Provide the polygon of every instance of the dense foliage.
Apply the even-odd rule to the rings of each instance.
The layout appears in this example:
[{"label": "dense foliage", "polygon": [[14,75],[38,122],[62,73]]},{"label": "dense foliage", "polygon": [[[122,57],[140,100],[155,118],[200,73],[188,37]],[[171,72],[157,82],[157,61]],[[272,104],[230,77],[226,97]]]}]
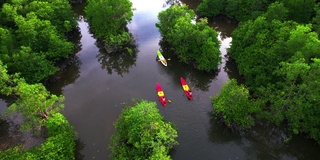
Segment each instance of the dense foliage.
[{"label": "dense foliage", "polygon": [[63,96],[57,96],[49,93],[46,89],[42,84],[28,84],[23,81],[24,80],[20,80],[14,88],[14,94],[20,97],[6,110],[6,114],[8,115],[16,113],[20,113],[24,119],[24,123],[21,127],[24,129],[29,129],[37,127],[39,131],[50,115],[58,112],[65,106],[61,103],[65,100]]},{"label": "dense foliage", "polygon": [[288,16],[288,20],[292,20],[297,22],[300,23],[309,23],[311,19],[314,14],[314,8],[316,4],[316,0],[280,0],[281,4],[282,2],[286,8],[287,8],[289,12]]},{"label": "dense foliage", "polygon": [[24,119],[22,129],[32,129],[37,132],[41,127],[45,127],[48,131],[46,140],[41,145],[41,146],[26,150],[22,147],[16,147],[0,152],[0,159],[41,159],[74,159],[74,153],[75,145],[74,138],[75,134],[73,129],[63,115],[58,112],[63,106],[61,103],[64,99],[63,95],[59,97],[55,95],[50,94],[42,84],[28,84],[18,75],[11,75],[7,73],[6,67],[0,60],[0,94],[11,95],[17,95],[17,100],[13,104],[9,106],[6,112],[1,116],[8,116],[14,113],[19,113]]},{"label": "dense foliage", "polygon": [[35,147],[28,150],[24,150],[23,148],[17,147],[12,148],[4,151],[0,151],[0,159],[5,160],[18,160],[41,159],[47,160],[52,159],[63,159],[70,160],[75,159],[74,153],[75,147],[75,143],[74,139],[75,133],[72,126],[71,126],[63,115],[59,113],[56,113],[51,116],[48,119],[45,123],[45,126],[48,130],[48,136],[44,142],[39,147]]},{"label": "dense foliage", "polygon": [[8,66],[9,73],[21,73],[21,76],[25,78],[28,83],[36,83],[47,78],[49,76],[54,74],[59,69],[54,66],[57,61],[67,57],[72,54],[73,48],[73,44],[67,41],[64,35],[76,27],[76,20],[69,3],[65,0],[41,1],[34,1],[22,0],[20,1],[13,1],[5,3],[1,6],[0,17],[0,60]]},{"label": "dense foliage", "polygon": [[268,6],[272,1],[264,0],[244,0],[246,1],[240,0],[203,0],[199,5],[197,8],[197,12],[202,16],[209,17],[213,17],[219,15],[225,15],[229,17],[234,18],[240,21],[245,21],[251,19],[253,19],[265,12]]},{"label": "dense foliage", "polygon": [[315,7],[314,9],[316,13],[315,14],[315,15],[312,19],[313,28],[318,34],[319,36],[320,34],[320,3],[318,3]]},{"label": "dense foliage", "polygon": [[119,118],[115,124],[116,129],[115,133],[112,137],[110,144],[110,148],[112,149],[112,159],[141,159],[164,160],[171,159],[168,153],[173,146],[177,144],[176,137],[177,139],[177,131],[174,129],[172,124],[164,121],[163,117],[160,115],[155,102],[150,102],[143,100],[138,102],[131,107],[124,108]]},{"label": "dense foliage", "polygon": [[285,61],[293,55],[293,52],[289,51],[289,44],[286,45],[290,35],[290,31],[294,29],[297,24],[293,22],[289,21],[282,22],[276,19],[271,21],[271,22],[262,16],[252,21],[250,20],[243,23],[232,33],[233,37],[233,41],[231,43],[231,48],[229,49],[229,53],[232,58],[235,59],[238,65],[239,73],[245,76],[246,80],[246,84],[251,88],[255,88],[261,86],[265,86],[273,82],[280,77],[271,73],[278,67],[280,62]]},{"label": "dense foliage", "polygon": [[220,63],[221,59],[219,47],[220,47],[220,42],[218,39],[218,35],[216,31],[208,26],[206,19],[199,19],[196,23],[195,13],[185,5],[180,6],[174,5],[169,8],[159,13],[158,16],[159,21],[156,25],[164,39],[172,46],[172,49],[182,62],[189,63],[190,61],[195,63],[198,69],[208,71],[217,69],[217,68]]},{"label": "dense foliage", "polygon": [[[265,13],[253,20],[241,22],[236,30],[232,34],[233,39],[229,50],[229,55],[235,60],[239,70],[246,80],[245,83],[251,94],[244,99],[250,99],[254,98],[258,105],[259,116],[254,117],[268,120],[277,125],[282,124],[286,124],[291,132],[288,134],[296,134],[303,133],[320,143],[320,112],[319,107],[320,91],[318,87],[320,75],[320,66],[319,62],[320,56],[320,41],[317,33],[314,32],[311,24],[300,24],[305,21],[296,22],[302,19],[309,19],[306,17],[302,18],[296,17],[295,21],[288,21],[288,17],[293,15],[288,7],[291,2],[289,4],[277,2],[270,5]],[[216,96],[213,105],[218,115],[222,117],[228,122],[232,119],[237,119],[237,126],[241,126],[246,117],[238,119],[238,114],[230,115],[233,110],[237,110],[242,104],[242,100],[233,106],[228,105],[229,99],[225,100],[222,95],[228,95],[232,99],[237,98],[232,95],[237,87],[233,86],[234,91],[230,89],[230,84],[224,86],[220,94]],[[228,112],[221,112],[220,108],[216,106],[219,101],[226,102],[222,104],[229,107]],[[244,115],[249,115],[251,110],[242,110]],[[310,20],[309,12],[305,11]],[[241,92],[237,93],[241,98]],[[225,89],[229,89],[227,94]]]},{"label": "dense foliage", "polygon": [[320,58],[312,58],[309,62],[299,53],[298,53],[288,62],[280,62],[281,69],[275,71],[275,73],[285,78],[285,82],[278,82],[274,85],[264,88],[261,92],[263,101],[267,101],[270,105],[265,113],[265,117],[276,124],[279,124],[286,121],[293,134],[306,133],[313,139],[320,143],[320,118],[319,120],[320,111],[319,107],[320,103],[320,90],[318,86],[320,85],[319,79],[320,77]]},{"label": "dense foliage", "polygon": [[275,3],[279,3],[283,4],[285,8],[289,13],[286,20],[291,20],[295,21],[299,23],[309,23],[312,19],[312,18],[319,9],[315,10],[314,11],[314,7],[318,4],[316,0],[281,0],[277,1],[273,0],[245,0],[247,1],[239,0],[203,0],[197,8],[197,12],[202,16],[209,17],[213,17],[219,15],[225,15],[229,17],[237,19],[238,21],[242,21],[253,20],[264,13],[266,11],[270,4]]},{"label": "dense foliage", "polygon": [[127,23],[131,21],[133,15],[132,2],[128,0],[102,0],[98,1],[94,0],[88,0],[85,8],[86,18],[90,25],[90,30],[94,33],[95,37],[99,38],[104,40],[105,44],[107,50],[118,50],[121,46],[130,42],[131,38],[130,34],[125,30]]},{"label": "dense foliage", "polygon": [[259,104],[253,100],[250,99],[249,90],[242,85],[237,85],[236,79],[232,79],[226,82],[225,82],[221,90],[221,92],[214,97],[211,97],[211,102],[212,100],[214,110],[214,114],[222,120],[228,126],[232,128],[238,128],[239,126],[242,128],[248,128],[254,125],[254,118],[252,115],[260,112]]}]

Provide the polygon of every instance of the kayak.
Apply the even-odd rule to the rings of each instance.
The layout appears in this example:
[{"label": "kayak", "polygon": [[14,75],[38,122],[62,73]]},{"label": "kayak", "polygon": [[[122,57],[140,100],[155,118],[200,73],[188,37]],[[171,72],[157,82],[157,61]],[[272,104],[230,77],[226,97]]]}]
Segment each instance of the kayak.
[{"label": "kayak", "polygon": [[157,55],[158,57],[160,62],[165,66],[167,66],[167,62],[165,58],[163,56],[159,50],[157,51]]},{"label": "kayak", "polygon": [[156,88],[157,94],[162,105],[165,106],[167,105],[165,96],[163,91],[159,83],[156,83]]},{"label": "kayak", "polygon": [[192,100],[192,93],[190,89],[185,80],[181,77],[180,76],[180,81],[185,94],[186,94],[186,95],[189,100]]}]

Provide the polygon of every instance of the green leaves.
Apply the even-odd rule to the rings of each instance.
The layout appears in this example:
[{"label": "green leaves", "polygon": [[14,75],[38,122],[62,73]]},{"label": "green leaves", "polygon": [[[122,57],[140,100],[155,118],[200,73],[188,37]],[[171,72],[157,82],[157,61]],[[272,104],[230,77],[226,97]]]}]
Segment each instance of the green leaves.
[{"label": "green leaves", "polygon": [[20,52],[13,54],[12,59],[10,59],[14,62],[8,64],[9,68],[10,68],[11,72],[16,73],[20,72],[22,77],[23,77],[30,83],[35,83],[40,81],[55,73],[58,70],[51,61],[48,61],[45,57],[45,55],[36,53],[32,51],[30,47],[26,47],[22,46]]},{"label": "green leaves", "polygon": [[201,16],[212,17],[219,15],[225,15],[229,17],[237,19],[239,21],[247,21],[247,20],[256,18],[256,17],[261,15],[267,8],[271,1],[263,0],[245,0],[247,1],[239,0],[204,0],[198,5],[197,10]]},{"label": "green leaves", "polygon": [[197,12],[202,16],[209,17],[213,17],[218,15],[224,13],[227,1],[225,0],[203,0],[197,7]]},{"label": "green leaves", "polygon": [[45,159],[63,159],[70,160],[75,159],[74,151],[75,149],[75,143],[74,139],[75,133],[72,126],[71,126],[63,115],[59,113],[56,113],[49,117],[45,124],[48,130],[48,137],[40,146],[26,150],[20,147],[11,148],[4,151],[0,151],[0,159],[5,160],[9,160],[16,159],[14,160]]},{"label": "green leaves", "polygon": [[320,119],[318,118],[320,114],[319,104],[320,94],[320,89],[316,86],[320,85],[319,79],[320,77],[320,60],[317,58],[311,60],[308,64],[304,58],[300,58],[293,62],[285,62],[281,63],[281,68],[275,73],[286,77],[284,83],[278,83],[278,90],[273,91],[277,93],[281,92],[283,94],[275,94],[275,97],[270,101],[272,104],[270,109],[277,108],[281,108],[281,110],[276,111],[282,113],[287,122],[290,128],[294,134],[303,133],[308,133],[312,139],[315,139],[319,144],[320,140],[320,130],[318,129],[320,126]]},{"label": "green leaves", "polygon": [[23,81],[19,81],[17,85],[14,88],[14,93],[19,96],[19,99],[14,102],[8,109],[5,113],[8,115],[16,113],[20,113],[25,120],[25,124],[21,128],[25,130],[35,129],[35,131],[43,126],[45,121],[49,116],[58,112],[65,106],[62,103],[64,99],[63,95],[59,97],[58,96],[50,94],[42,84],[35,84],[29,85]]},{"label": "green leaves", "polygon": [[123,44],[127,44],[130,40],[126,39],[126,41],[123,39],[124,33],[123,33],[127,23],[131,21],[133,14],[132,3],[128,0],[100,0],[102,1],[89,0],[87,6],[85,7],[86,17],[89,22],[90,26],[90,30],[93,32],[96,37],[104,40],[108,46],[106,46],[112,48],[116,46],[117,49],[119,43]]},{"label": "green leaves", "polygon": [[159,29],[160,32],[166,41],[170,44],[181,61],[186,63],[193,62],[196,64],[198,69],[208,71],[217,69],[217,67],[220,63],[221,60],[219,46],[220,48],[220,42],[217,37],[218,35],[216,31],[208,26],[206,19],[201,19],[197,22],[195,22],[195,13],[191,10],[185,5],[180,6],[174,5],[169,8],[159,13],[158,16],[159,21],[156,25]]},{"label": "green leaves", "polygon": [[222,119],[226,124],[228,126],[232,128],[248,128],[254,125],[254,115],[262,111],[259,107],[259,103],[250,99],[249,92],[243,85],[237,85],[236,79],[232,79],[226,82],[223,86],[220,93],[215,96],[216,97],[211,97],[212,104],[213,102],[214,113],[217,117]]},{"label": "green leaves", "polygon": [[311,19],[311,17],[313,13],[313,9],[316,3],[316,0],[280,0],[288,10],[289,11],[288,18],[290,20],[297,21],[295,22],[302,23],[308,23]]},{"label": "green leaves", "polygon": [[297,25],[296,23],[288,21],[289,22],[282,22],[278,20],[274,20],[270,23],[265,17],[261,16],[256,19],[256,20],[243,23],[232,33],[233,37],[231,48],[229,50],[231,57],[234,58],[238,65],[239,72],[246,77],[246,85],[251,88],[255,89],[256,87],[269,85],[267,84],[280,80],[277,76],[272,74],[274,70],[278,67],[280,62],[284,61],[294,55],[294,52],[288,52],[289,48],[284,45],[290,37],[290,33]]},{"label": "green leaves", "polygon": [[9,73],[21,73],[21,76],[25,78],[28,83],[37,83],[55,73],[58,69],[53,65],[57,61],[67,57],[72,54],[73,48],[73,44],[67,41],[65,37],[63,37],[66,32],[68,32],[76,26],[76,21],[74,16],[72,13],[70,4],[64,0],[54,0],[49,2],[35,1],[13,1],[9,3],[6,3],[2,6],[0,23],[4,22],[3,27],[0,27],[0,58],[8,67]]},{"label": "green leaves", "polygon": [[110,144],[110,148],[113,150],[111,155],[112,159],[171,159],[168,155],[169,150],[178,142],[174,139],[177,138],[177,131],[174,129],[172,124],[164,121],[163,117],[160,115],[155,102],[149,102],[145,100],[136,103],[131,107],[124,108],[119,118],[115,124],[116,130],[115,134],[112,137]]},{"label": "green leaves", "polygon": [[13,89],[14,82],[13,78],[16,76],[9,75],[7,72],[7,67],[4,65],[3,64],[1,60],[0,61],[0,94],[6,95],[10,95],[12,93]]}]

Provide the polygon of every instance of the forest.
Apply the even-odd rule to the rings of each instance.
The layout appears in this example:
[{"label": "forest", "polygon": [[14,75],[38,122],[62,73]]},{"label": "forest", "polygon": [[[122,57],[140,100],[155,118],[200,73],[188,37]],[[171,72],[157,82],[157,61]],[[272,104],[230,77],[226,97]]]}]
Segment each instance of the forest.
[{"label": "forest", "polygon": [[[233,129],[238,130],[247,129],[254,125],[254,122],[265,120],[269,121],[277,125],[283,124],[288,127],[291,135],[297,134],[306,135],[320,144],[320,118],[319,98],[320,92],[319,88],[320,64],[319,66],[320,50],[319,31],[320,5],[319,1],[313,0],[304,1],[300,0],[296,1],[289,0],[271,1],[230,1],[205,0],[196,8],[200,15],[208,17],[213,17],[222,14],[239,21],[239,25],[233,32],[231,46],[228,50],[228,54],[236,62],[239,72],[245,79],[245,84],[239,84],[234,80],[227,82],[218,96],[211,97],[216,116]],[[219,6],[214,10],[210,10],[214,6]],[[229,98],[234,96],[236,99]]]},{"label": "forest", "polygon": [[[235,132],[244,131],[249,131],[256,123],[266,121],[278,125],[286,126],[290,135],[304,135],[320,144],[320,91],[319,87],[320,69],[320,43],[318,35],[320,34],[320,2],[316,0],[294,0],[264,1],[252,0],[248,1],[234,0],[203,0],[194,12],[185,5],[176,4],[158,14],[159,22],[155,24],[164,39],[170,46],[169,50],[178,57],[180,62],[191,64],[196,68],[205,72],[215,71],[221,62],[221,58],[219,49],[220,45],[216,31],[208,26],[208,19],[218,16],[225,16],[239,22],[238,27],[233,31],[231,46],[228,50],[228,56],[236,62],[239,72],[245,80],[243,84],[234,79],[227,81],[218,95],[210,97],[216,118]],[[24,121],[20,127],[22,131],[31,131],[36,135],[40,135],[45,129],[46,139],[40,146],[25,150],[21,145],[0,152],[0,159],[50,159],[54,157],[58,159],[75,159],[75,142],[76,132],[66,119],[60,112],[64,107],[65,97],[51,94],[44,85],[49,78],[57,73],[61,68],[60,64],[75,53],[76,45],[69,40],[77,30],[77,20],[71,6],[79,1],[55,0],[50,1],[42,0],[34,1],[26,0],[12,1],[6,0],[0,2],[0,94],[14,99],[1,118],[18,114],[23,117]],[[125,159],[129,157],[148,159],[171,159],[169,152],[177,143],[178,134],[174,124],[167,122],[159,113],[154,102],[142,100],[135,102],[133,106],[128,106],[123,109],[115,125],[116,132],[113,136],[109,147],[112,151],[111,158],[116,159]],[[126,26],[132,19],[134,9],[130,0],[104,0],[98,1],[88,0],[85,8],[86,18],[90,26],[90,30],[108,52],[124,51],[131,52],[126,46],[133,40]]]}]

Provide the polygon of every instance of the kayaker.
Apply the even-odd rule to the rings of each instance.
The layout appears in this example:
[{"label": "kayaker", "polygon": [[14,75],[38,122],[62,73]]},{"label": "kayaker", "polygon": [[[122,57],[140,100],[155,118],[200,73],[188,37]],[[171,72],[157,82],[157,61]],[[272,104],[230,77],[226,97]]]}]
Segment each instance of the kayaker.
[{"label": "kayaker", "polygon": [[192,96],[192,93],[189,89],[188,95],[189,93],[189,96]]}]

